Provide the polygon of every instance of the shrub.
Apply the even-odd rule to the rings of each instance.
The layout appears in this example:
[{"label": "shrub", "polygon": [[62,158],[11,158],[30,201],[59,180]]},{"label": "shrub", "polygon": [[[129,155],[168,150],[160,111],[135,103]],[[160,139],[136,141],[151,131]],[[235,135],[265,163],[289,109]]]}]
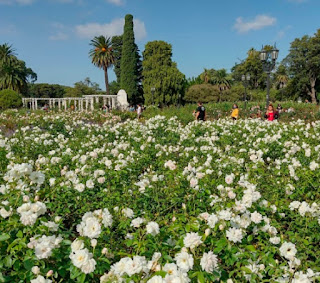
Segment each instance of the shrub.
[{"label": "shrub", "polygon": [[201,84],[197,85],[194,85],[189,88],[184,98],[186,102],[194,102],[201,101],[205,103],[210,102],[217,102],[219,95],[219,91],[217,87],[210,84]]},{"label": "shrub", "polygon": [[22,103],[22,97],[16,92],[12,90],[7,89],[5,90],[0,91],[0,109],[4,109],[15,108],[21,107]]}]

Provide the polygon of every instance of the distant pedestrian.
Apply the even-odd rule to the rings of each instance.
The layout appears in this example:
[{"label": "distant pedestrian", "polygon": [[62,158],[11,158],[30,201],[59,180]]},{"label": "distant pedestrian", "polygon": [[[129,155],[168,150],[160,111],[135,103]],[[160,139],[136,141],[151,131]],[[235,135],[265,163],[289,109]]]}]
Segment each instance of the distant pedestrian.
[{"label": "distant pedestrian", "polygon": [[45,104],[43,108],[41,108],[45,111],[48,111],[49,107],[48,108],[48,104]]},{"label": "distant pedestrian", "polygon": [[231,117],[233,120],[237,120],[239,117],[239,109],[237,104],[234,104],[233,107],[232,114],[231,112]]},{"label": "distant pedestrian", "polygon": [[274,109],[273,105],[271,103],[268,107],[267,112],[266,110],[265,118],[269,121],[275,121],[273,120],[278,119],[278,114]]},{"label": "distant pedestrian", "polygon": [[205,121],[206,119],[206,112],[205,108],[202,103],[202,102],[199,101],[198,103],[198,107],[197,107],[196,111],[193,112],[195,116],[196,120]]},{"label": "distant pedestrian", "polygon": [[142,107],[139,103],[137,109],[137,118],[140,119],[142,112]]},{"label": "distant pedestrian", "polygon": [[281,113],[283,108],[282,108],[281,104],[278,104],[277,107],[277,112],[280,113]]}]

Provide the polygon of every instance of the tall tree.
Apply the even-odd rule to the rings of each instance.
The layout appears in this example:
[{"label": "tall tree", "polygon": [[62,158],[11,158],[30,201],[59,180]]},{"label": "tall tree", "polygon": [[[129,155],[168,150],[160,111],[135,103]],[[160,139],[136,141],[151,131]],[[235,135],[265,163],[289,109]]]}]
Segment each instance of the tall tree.
[{"label": "tall tree", "polygon": [[251,79],[250,80],[249,84],[249,88],[252,89],[264,88],[266,84],[266,74],[264,73],[262,63],[259,56],[260,54],[261,53],[253,48],[251,48],[247,53],[247,57],[246,59],[241,61],[241,63],[235,65],[232,69],[232,75],[235,80],[236,81],[241,82],[241,79],[242,75],[250,74]]},{"label": "tall tree", "polygon": [[203,83],[209,83],[211,82],[213,77],[215,73],[215,70],[213,69],[208,69],[204,68],[204,70],[200,75],[200,79],[201,79]]},{"label": "tall tree", "polygon": [[230,89],[231,85],[231,79],[229,75],[226,70],[227,69],[222,69],[215,71],[215,72],[211,80],[212,80],[212,83],[218,87],[219,91],[219,103],[221,100],[222,96],[222,92],[225,90]]},{"label": "tall tree", "polygon": [[282,89],[286,87],[288,83],[289,79],[288,72],[286,66],[282,64],[280,64],[277,69],[275,73],[274,72],[274,77],[275,87],[278,89]]},{"label": "tall tree", "polygon": [[119,83],[120,85],[121,79],[121,66],[122,48],[123,44],[122,35],[118,36],[113,36],[111,42],[112,40],[112,47],[115,60],[114,65],[114,71],[117,78],[117,83]]},{"label": "tall tree", "polygon": [[138,89],[139,85],[138,68],[137,69],[139,59],[137,47],[135,43],[134,31],[133,30],[134,26],[133,21],[133,16],[129,14],[125,16],[125,20],[124,31],[122,38],[123,42],[121,58],[121,67],[120,84],[121,88],[127,92],[128,96],[128,100],[131,102],[136,102],[139,95]]},{"label": "tall tree", "polygon": [[291,44],[290,50],[289,54],[285,60],[289,67],[290,76],[293,77],[293,80],[297,86],[296,89],[300,88],[300,91],[305,91],[310,98],[311,96],[312,103],[317,103],[316,92],[316,84],[320,77],[320,28],[312,37],[306,35],[301,38],[295,39]]},{"label": "tall tree", "polygon": [[[143,77],[143,86],[145,102],[148,106],[153,103],[156,104],[166,105],[178,103],[180,102],[184,91],[185,81],[185,77],[178,69],[176,63],[172,61],[172,46],[164,41],[153,41],[146,44],[143,54],[143,69],[142,73]],[[156,88],[154,92],[151,91],[152,88]]]},{"label": "tall tree", "polygon": [[90,44],[93,48],[89,51],[89,54],[92,60],[92,63],[99,68],[104,69],[106,92],[108,96],[110,93],[109,87],[108,72],[108,68],[109,68],[114,64],[115,60],[111,44],[111,41],[109,37],[104,36],[100,35],[102,36],[95,37],[92,39]]}]

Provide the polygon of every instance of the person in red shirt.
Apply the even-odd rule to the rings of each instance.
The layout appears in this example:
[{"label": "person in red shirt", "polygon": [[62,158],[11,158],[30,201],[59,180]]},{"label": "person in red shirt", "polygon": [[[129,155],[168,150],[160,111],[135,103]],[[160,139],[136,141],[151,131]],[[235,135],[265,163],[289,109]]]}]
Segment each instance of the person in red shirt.
[{"label": "person in red shirt", "polygon": [[271,103],[268,107],[267,111],[265,115],[265,118],[270,121],[272,121],[278,118],[278,114],[274,109],[273,105]]}]

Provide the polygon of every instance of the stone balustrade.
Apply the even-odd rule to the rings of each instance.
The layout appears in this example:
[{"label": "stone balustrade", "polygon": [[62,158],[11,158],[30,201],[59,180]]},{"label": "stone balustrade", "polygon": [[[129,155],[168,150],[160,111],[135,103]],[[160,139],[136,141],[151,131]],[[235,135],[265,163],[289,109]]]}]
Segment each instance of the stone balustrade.
[{"label": "stone balustrade", "polygon": [[[65,110],[69,109],[73,104],[74,110],[83,111],[89,111],[87,110],[93,111],[96,104],[100,103],[101,100],[104,106],[108,106],[112,109],[120,108],[120,109],[124,110],[128,107],[128,102],[123,100],[123,89],[120,95],[89,95],[81,97],[52,98],[22,98],[23,107],[28,108],[35,110],[39,109],[38,101],[42,101],[46,103],[49,109]],[[125,99],[127,98],[125,95]]]}]

